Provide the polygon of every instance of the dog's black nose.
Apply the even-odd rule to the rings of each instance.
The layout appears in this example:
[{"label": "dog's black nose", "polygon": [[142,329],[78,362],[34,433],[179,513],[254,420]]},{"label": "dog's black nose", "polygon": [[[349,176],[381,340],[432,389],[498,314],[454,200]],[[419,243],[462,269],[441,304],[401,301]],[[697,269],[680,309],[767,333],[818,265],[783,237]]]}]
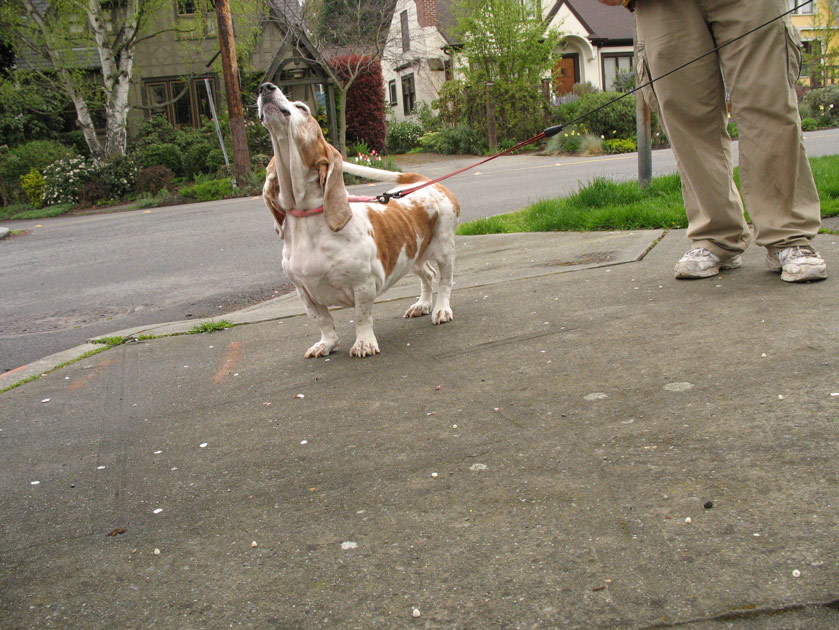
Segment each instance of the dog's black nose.
[{"label": "dog's black nose", "polygon": [[265,95],[277,89],[276,86],[269,82],[265,82],[259,86],[258,91],[260,95]]}]

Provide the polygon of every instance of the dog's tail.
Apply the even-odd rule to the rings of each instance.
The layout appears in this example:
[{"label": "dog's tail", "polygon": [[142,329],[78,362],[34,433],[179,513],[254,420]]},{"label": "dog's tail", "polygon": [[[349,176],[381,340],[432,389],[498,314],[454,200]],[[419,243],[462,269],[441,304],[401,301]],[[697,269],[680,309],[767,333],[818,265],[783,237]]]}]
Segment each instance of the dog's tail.
[{"label": "dog's tail", "polygon": [[375,181],[390,182],[402,184],[409,184],[428,180],[428,178],[415,173],[404,173],[372,168],[345,161],[343,163],[343,172]]}]

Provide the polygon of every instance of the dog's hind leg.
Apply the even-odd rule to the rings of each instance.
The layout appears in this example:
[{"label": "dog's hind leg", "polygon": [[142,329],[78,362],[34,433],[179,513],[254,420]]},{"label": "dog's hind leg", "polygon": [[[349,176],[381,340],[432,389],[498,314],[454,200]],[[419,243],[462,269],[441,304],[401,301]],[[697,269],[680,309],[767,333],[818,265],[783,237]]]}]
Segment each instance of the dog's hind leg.
[{"label": "dog's hind leg", "polygon": [[373,329],[372,309],[376,293],[374,284],[370,283],[354,287],[356,330],[356,340],[350,350],[350,356],[357,357],[371,356],[379,353],[379,347]]},{"label": "dog's hind leg", "polygon": [[421,263],[416,263],[411,270],[420,278],[421,284],[421,294],[417,302],[407,309],[403,317],[407,318],[411,318],[429,314],[431,312],[432,300],[432,283],[436,274],[432,265],[428,261]]},{"label": "dog's hind leg", "polygon": [[453,314],[450,304],[450,299],[453,283],[454,260],[455,259],[453,243],[448,252],[442,254],[436,258],[440,273],[440,279],[437,297],[432,314],[432,323],[439,324],[451,321],[453,318]]},{"label": "dog's hind leg", "polygon": [[328,307],[313,302],[305,297],[303,292],[297,291],[303,300],[307,313],[310,318],[314,319],[320,329],[321,335],[320,341],[309,348],[304,355],[305,358],[314,358],[328,355],[338,348],[338,337],[334,327],[334,322]]}]

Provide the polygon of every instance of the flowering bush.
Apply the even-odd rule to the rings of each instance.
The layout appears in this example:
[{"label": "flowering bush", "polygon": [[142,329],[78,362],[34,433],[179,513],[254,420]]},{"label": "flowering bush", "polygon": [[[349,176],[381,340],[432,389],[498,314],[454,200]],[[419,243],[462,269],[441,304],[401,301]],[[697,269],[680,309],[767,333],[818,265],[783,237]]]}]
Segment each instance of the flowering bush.
[{"label": "flowering bush", "polygon": [[[126,196],[134,190],[138,167],[130,157],[118,157],[108,163],[97,163],[92,160],[81,157],[71,157],[58,159],[43,170],[44,188],[43,201],[46,206],[62,203],[78,203],[84,195],[85,203],[93,203],[106,199],[118,199]],[[95,185],[84,187],[95,179]],[[81,194],[84,189],[85,195]]]},{"label": "flowering bush", "polygon": [[805,95],[800,104],[802,117],[810,117],[816,119],[820,127],[829,127],[839,125],[839,86],[835,85],[831,85],[823,88],[819,88],[811,90]]},{"label": "flowering bush", "polygon": [[55,205],[61,203],[77,203],[79,199],[79,192],[84,184],[88,182],[96,173],[97,168],[93,161],[80,157],[60,158],[45,168],[43,173],[45,181],[44,198],[45,205]]},{"label": "flowering bush", "polygon": [[[358,152],[355,157],[348,156],[347,161],[353,163],[368,167],[379,169],[399,172],[401,170],[393,159],[388,156],[380,156],[375,149],[368,153]],[[349,185],[365,181],[364,179],[356,177],[347,173],[344,173],[345,184]]]}]

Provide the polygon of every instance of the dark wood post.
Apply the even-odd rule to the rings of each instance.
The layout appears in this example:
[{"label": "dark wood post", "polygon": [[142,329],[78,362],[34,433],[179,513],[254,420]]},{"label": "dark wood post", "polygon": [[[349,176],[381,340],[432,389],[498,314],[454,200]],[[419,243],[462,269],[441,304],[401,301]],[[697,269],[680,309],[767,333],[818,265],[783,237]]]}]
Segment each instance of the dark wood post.
[{"label": "dark wood post", "polygon": [[489,148],[494,150],[497,146],[497,136],[495,110],[494,96],[492,92],[493,82],[486,82],[486,102],[487,120],[488,140]]},{"label": "dark wood post", "polygon": [[246,177],[250,162],[239,83],[239,77],[229,0],[216,0],[216,11],[221,55],[233,147],[234,176],[237,184],[240,188],[245,187],[247,182]]}]

